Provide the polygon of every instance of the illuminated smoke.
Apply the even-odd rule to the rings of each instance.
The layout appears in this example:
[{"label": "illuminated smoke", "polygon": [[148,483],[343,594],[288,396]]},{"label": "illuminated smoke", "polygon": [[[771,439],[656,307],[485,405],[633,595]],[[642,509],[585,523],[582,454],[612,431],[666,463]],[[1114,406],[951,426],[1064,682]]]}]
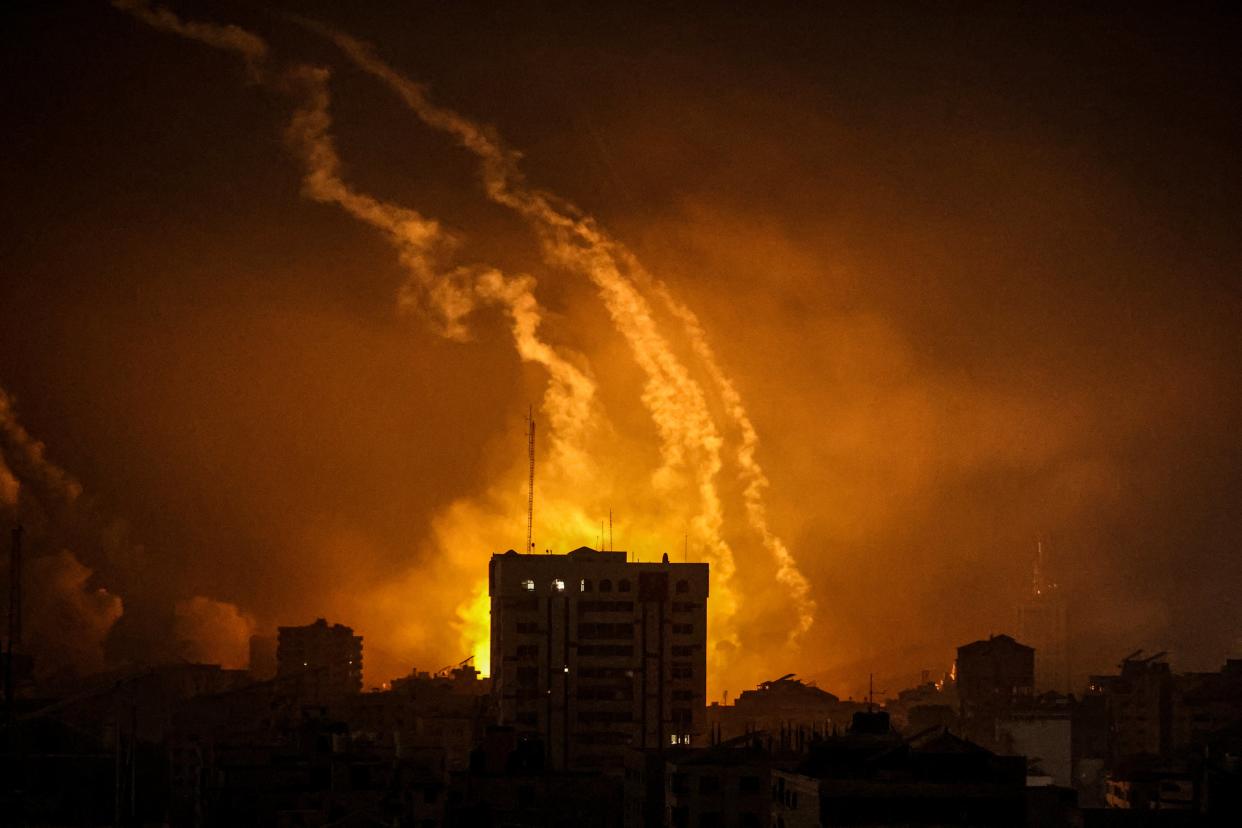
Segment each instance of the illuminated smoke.
[{"label": "illuminated smoke", "polygon": [[259,37],[239,27],[232,25],[209,24],[183,20],[165,8],[159,7],[152,8],[146,0],[112,0],[112,6],[132,15],[153,28],[172,33],[221,49],[237,52],[243,57],[253,77],[258,77],[258,65],[266,56],[268,51],[267,44]]},{"label": "illuminated smoke", "polygon": [[0,505],[8,509],[16,507],[20,490],[20,485],[18,481],[0,456]]},{"label": "illuminated smoke", "polygon": [[[444,323],[443,333],[454,338],[465,338],[464,318],[480,301],[501,306],[509,316],[514,343],[521,360],[544,366],[549,378],[542,406],[551,424],[552,460],[562,473],[588,474],[591,464],[585,442],[593,425],[595,384],[590,376],[537,335],[543,313],[533,293],[535,281],[530,276],[507,277],[494,268],[482,266],[438,267],[439,261],[453,249],[456,240],[435,222],[410,209],[382,201],[348,187],[340,177],[340,160],[330,135],[328,72],[323,69],[301,66],[290,71],[289,78],[301,89],[303,104],[293,116],[288,133],[289,142],[305,165],[304,192],[314,200],[337,204],[355,218],[383,231],[399,252],[400,261],[411,276],[400,295],[403,305],[428,297]],[[441,583],[476,583],[470,595],[455,611],[464,649],[474,653],[479,666],[486,671],[488,605],[480,596],[486,597],[486,580],[478,577],[479,550],[488,548],[486,541],[475,547],[463,546],[460,533],[447,539],[443,548],[460,567]],[[487,525],[485,520],[477,520],[475,527]]]},{"label": "illuminated smoke", "polygon": [[27,561],[25,569],[26,622],[24,636],[27,648],[34,653],[37,676],[47,677],[65,673],[85,673],[98,671],[104,667],[104,642],[112,626],[123,615],[122,599],[101,587],[91,587],[93,571],[67,550],[55,554],[39,556]]},{"label": "illuminated smoke", "polygon": [[[53,554],[30,554],[40,546],[30,540],[44,541],[67,528],[70,536],[79,517],[82,486],[64,470],[47,459],[44,444],[32,437],[17,419],[10,396],[0,388],[0,502],[18,521],[32,521],[24,573],[25,619],[24,639],[26,648],[35,655],[37,675],[41,678],[100,670],[104,664],[104,640],[124,609],[121,598],[91,583],[95,572],[65,548]],[[4,537],[6,560],[8,536]]]},{"label": "illuminated smoke", "polygon": [[[724,512],[717,486],[724,441],[702,388],[673,349],[643,291],[652,290],[682,327],[738,434],[736,459],[747,518],[776,566],[776,579],[786,590],[798,619],[788,638],[794,645],[813,622],[815,607],[808,584],[785,545],[770,529],[764,495],[768,482],[757,460],[758,437],[740,396],[711,349],[697,317],[643,270],[626,248],[566,202],[526,186],[518,167],[518,157],[488,128],[430,103],[422,86],[403,77],[356,40],[303,20],[304,24],[332,38],[356,64],[389,85],[425,124],[450,134],[480,159],[484,189],[490,199],[519,213],[534,227],[548,262],[577,271],[591,280],[645,378],[642,400],[660,436],[661,464],[652,477],[655,491],[666,499],[687,482],[698,501],[688,528],[698,554],[712,564],[711,634],[718,650],[713,669],[719,672],[738,644],[734,555],[724,536]],[[580,483],[596,481],[588,439],[599,424],[595,383],[578,357],[569,357],[538,337],[542,315],[530,276],[508,277],[488,265],[450,266],[460,240],[435,221],[415,211],[352,189],[340,177],[341,162],[330,135],[328,70],[299,65],[284,75],[281,84],[301,101],[285,137],[304,166],[303,192],[309,199],[338,205],[353,217],[382,231],[393,245],[409,278],[398,294],[402,308],[423,310],[445,337],[466,339],[466,319],[479,305],[500,305],[508,315],[519,357],[544,367],[550,377],[541,408],[550,426],[553,487],[540,487],[542,523],[555,523],[553,544],[562,549],[592,535],[596,520],[589,518]],[[500,515],[512,512],[513,483],[494,486],[480,501],[455,504],[434,526],[436,540],[455,572],[439,584],[473,576],[480,554],[510,529]],[[268,51],[262,39],[237,27],[183,22],[169,12],[125,2],[119,5],[152,25],[243,55],[252,71]],[[477,585],[454,609],[464,639],[478,652],[486,647],[486,587]],[[482,531],[479,544],[462,543]]]},{"label": "illuminated smoke", "polygon": [[[383,232],[395,249],[409,277],[397,295],[401,308],[423,310],[443,336],[463,341],[469,334],[464,320],[481,304],[500,305],[509,317],[515,347],[521,360],[544,366],[549,378],[541,408],[549,425],[550,459],[560,474],[588,474],[593,465],[585,445],[596,424],[595,383],[588,370],[538,336],[543,313],[533,293],[535,280],[528,276],[507,277],[495,268],[482,265],[454,266],[448,264],[459,244],[458,238],[435,221],[411,209],[382,200],[349,187],[341,177],[341,161],[331,136],[329,70],[300,64],[285,73],[280,84],[300,101],[286,132],[286,140],[304,167],[303,194],[314,201],[336,204],[354,218]],[[458,568],[440,583],[476,583],[454,610],[464,649],[480,654],[486,654],[488,608],[480,604],[478,592],[486,593],[486,581],[478,579],[479,550],[489,546],[463,547],[458,534],[442,547]],[[240,52],[251,61],[264,57],[267,45],[257,36],[231,26],[184,22],[170,12],[162,9],[137,16],[146,23],[224,49]],[[489,497],[503,500],[504,486],[497,486]],[[392,595],[382,595],[379,600],[395,605]],[[401,612],[409,613],[409,603],[399,606]],[[422,591],[423,582],[417,582],[415,594]],[[258,67],[252,61],[251,68],[258,77]]]},{"label": "illuminated smoke", "polygon": [[638,362],[649,378],[645,398],[663,438],[665,472],[681,464],[699,448],[702,452],[697,479],[703,506],[696,523],[700,536],[716,554],[713,560],[719,578],[727,585],[733,571],[731,555],[719,534],[722,521],[713,479],[719,470],[719,438],[699,390],[659,333],[649,306],[634,286],[635,281],[651,285],[667,309],[685,326],[685,333],[712,380],[728,414],[741,434],[736,455],[748,520],[777,565],[777,580],[789,591],[799,619],[789,638],[794,644],[813,624],[815,609],[808,582],[782,540],[770,528],[764,494],[768,481],[757,459],[758,436],[738,391],[719,363],[696,315],[660,282],[651,279],[627,249],[570,206],[527,187],[517,165],[519,154],[507,148],[489,129],[428,101],[425,87],[406,78],[378,58],[366,45],[345,35],[312,26],[332,38],[355,63],[389,85],[426,125],[449,133],[481,160],[484,186],[490,198],[516,210],[537,225],[550,259],[582,271],[596,283],[620,332],[627,337]]},{"label": "illuminated smoke", "polygon": [[24,479],[30,484],[37,486],[43,497],[55,500],[57,508],[71,507],[82,494],[81,485],[69,474],[47,459],[44,444],[31,436],[16,418],[10,397],[0,388],[0,470],[0,489],[11,493],[15,506],[20,488],[19,479]]},{"label": "illuminated smoke", "polygon": [[228,669],[244,669],[249,664],[249,642],[256,629],[255,619],[243,612],[234,604],[218,601],[202,596],[176,602],[174,609],[173,636],[182,643],[184,658],[195,662],[217,664]]},{"label": "illuminated smoke", "polygon": [[10,398],[0,388],[0,490],[4,504],[27,529],[24,594],[27,616],[25,646],[35,658],[37,677],[54,682],[60,677],[103,669],[107,655],[140,662],[188,657],[245,667],[253,621],[232,605],[199,596],[174,606],[174,635],[184,647],[167,647],[168,628],[156,625],[136,630],[138,637],[114,651],[119,626],[143,626],[144,610],[156,609],[149,602],[163,600],[157,595],[139,594],[127,616],[125,602],[135,597],[124,585],[126,581],[140,581],[145,557],[142,549],[128,542],[123,524],[100,516],[76,479],[46,457],[44,445],[30,435],[17,419]]},{"label": "illuminated smoke", "polygon": [[454,112],[429,103],[424,86],[411,81],[377,58],[367,46],[344,34],[326,32],[358,66],[387,84],[426,125],[450,134],[481,160],[484,189],[491,199],[518,212],[535,227],[549,261],[585,274],[595,285],[617,330],[623,335],[646,379],[642,398],[660,434],[663,464],[652,479],[659,490],[670,490],[680,468],[691,469],[700,504],[690,526],[698,547],[713,566],[713,599],[710,605],[713,635],[725,656],[737,646],[736,614],[737,602],[732,583],[735,567],[732,550],[722,536],[723,512],[715,480],[721,468],[720,452],[723,441],[710,414],[703,392],[660,331],[650,305],[626,272],[624,248],[602,231],[590,217],[580,215],[571,207],[525,185],[517,165],[517,154],[505,147],[490,130]]},{"label": "illuminated smoke", "polygon": [[797,611],[798,623],[790,632],[789,643],[796,645],[814,622],[816,604],[810,593],[810,585],[782,540],[770,528],[764,494],[769,482],[757,459],[758,435],[736,388],[719,363],[697,316],[688,306],[676,299],[662,282],[654,282],[654,289],[670,312],[684,324],[688,339],[715,385],[727,412],[740,432],[740,443],[735,456],[743,486],[743,496],[749,521],[777,566],[776,580],[787,589]]}]

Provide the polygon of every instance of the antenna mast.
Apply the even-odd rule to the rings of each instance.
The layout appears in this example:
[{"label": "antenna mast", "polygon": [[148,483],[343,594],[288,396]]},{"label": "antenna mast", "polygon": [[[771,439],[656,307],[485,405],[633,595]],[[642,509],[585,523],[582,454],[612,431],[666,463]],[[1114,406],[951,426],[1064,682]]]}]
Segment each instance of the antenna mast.
[{"label": "antenna mast", "polygon": [[526,549],[527,554],[533,552],[533,492],[535,473],[535,424],[532,407],[528,412],[528,457],[529,465],[528,488],[528,503]]}]

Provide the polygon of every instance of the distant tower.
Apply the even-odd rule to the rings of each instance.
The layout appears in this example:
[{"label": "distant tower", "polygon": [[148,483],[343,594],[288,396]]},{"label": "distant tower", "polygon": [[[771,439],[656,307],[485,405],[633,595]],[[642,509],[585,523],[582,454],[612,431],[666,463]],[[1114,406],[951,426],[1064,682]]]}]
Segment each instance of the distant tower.
[{"label": "distant tower", "polygon": [[528,509],[527,522],[526,553],[532,553],[534,548],[533,537],[533,492],[535,472],[535,422],[532,409],[528,414],[528,457],[529,465],[528,488]]},{"label": "distant tower", "polygon": [[1069,692],[1069,680],[1067,634],[1067,613],[1065,601],[1057,583],[1048,577],[1044,561],[1042,542],[1037,542],[1037,552],[1032,567],[1032,577],[1029,594],[1018,606],[1018,622],[1019,640],[1035,648],[1035,686],[1037,691]]}]

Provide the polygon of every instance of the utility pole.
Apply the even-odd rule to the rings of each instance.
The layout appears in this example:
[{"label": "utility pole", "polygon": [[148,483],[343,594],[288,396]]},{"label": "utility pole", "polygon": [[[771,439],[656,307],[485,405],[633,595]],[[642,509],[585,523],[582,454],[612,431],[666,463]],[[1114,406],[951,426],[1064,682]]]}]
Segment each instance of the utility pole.
[{"label": "utility pole", "polygon": [[17,524],[11,531],[10,580],[7,636],[4,671],[6,723],[11,725],[13,700],[15,695],[13,662],[17,648],[21,646],[22,628],[22,543],[23,527]]}]

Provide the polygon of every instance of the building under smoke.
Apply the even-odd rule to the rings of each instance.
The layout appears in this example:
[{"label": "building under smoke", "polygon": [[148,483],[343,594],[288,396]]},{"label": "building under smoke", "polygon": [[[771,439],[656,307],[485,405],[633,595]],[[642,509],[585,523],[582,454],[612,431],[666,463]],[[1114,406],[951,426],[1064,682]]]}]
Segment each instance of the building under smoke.
[{"label": "building under smoke", "polygon": [[706,563],[630,563],[623,551],[600,551],[583,547],[563,555],[520,554],[512,550],[490,559],[492,689],[498,701],[501,723],[542,736],[551,768],[622,768],[626,749],[705,743],[706,640],[708,567]]},{"label": "building under smoke", "polygon": [[1041,692],[1054,691],[1060,693],[1069,693],[1069,681],[1067,611],[1065,599],[1058,585],[1048,577],[1044,565],[1041,543],[1033,567],[1031,589],[1025,600],[1018,605],[1018,635],[1021,640],[1031,645],[1036,650],[1035,669],[1035,689]]},{"label": "building under smoke", "polygon": [[279,627],[276,656],[278,677],[286,680],[308,698],[327,699],[358,692],[362,689],[362,637],[354,635],[352,628],[339,624],[330,625],[321,617],[312,624],[298,627],[288,626]]}]

